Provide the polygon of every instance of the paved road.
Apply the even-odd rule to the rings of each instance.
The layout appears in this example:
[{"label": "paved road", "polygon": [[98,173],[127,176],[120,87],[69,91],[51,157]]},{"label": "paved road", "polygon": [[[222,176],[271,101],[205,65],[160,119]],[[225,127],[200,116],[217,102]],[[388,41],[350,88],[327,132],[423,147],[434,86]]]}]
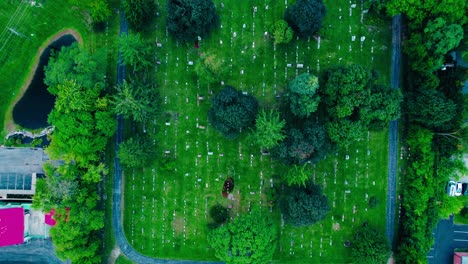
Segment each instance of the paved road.
[{"label": "paved road", "polygon": [[[392,246],[394,245],[394,240],[396,211],[397,181],[397,169],[398,147],[398,120],[390,121],[389,136],[388,179],[388,187],[386,213],[386,234]],[[393,16],[392,27],[392,51],[391,74],[391,89],[399,89],[400,85],[400,56],[401,52],[400,47],[401,39],[400,41],[401,27],[401,15]]]},{"label": "paved road", "polygon": [[431,249],[427,256],[428,264],[453,263],[453,253],[455,248],[468,248],[468,225],[455,225],[453,222],[453,216],[451,216],[450,219],[441,220],[432,234],[434,235],[435,243]]},{"label": "paved road", "polygon": [[63,261],[59,260],[55,254],[55,250],[51,239],[34,239],[29,243],[4,247],[0,247],[0,263],[5,264],[59,264],[68,263],[67,261]]},{"label": "paved road", "polygon": [[[121,115],[117,115],[116,118],[118,124],[115,139],[115,149],[116,153],[114,163],[114,175],[113,198],[113,214],[112,216],[113,226],[117,243],[120,248],[122,253],[135,263],[148,264],[188,264],[190,263],[195,264],[208,263],[213,264],[217,262],[208,262],[184,260],[170,260],[150,258],[139,253],[132,248],[125,236],[122,223],[123,222],[122,205],[122,170],[119,159],[117,157],[117,152],[120,144],[123,140],[124,124],[124,120]],[[121,63],[121,55],[119,51],[119,62],[117,68],[117,82],[122,83],[125,79],[125,65]],[[120,35],[127,34],[128,32],[128,25],[124,16],[123,11],[121,11],[120,24]]]}]

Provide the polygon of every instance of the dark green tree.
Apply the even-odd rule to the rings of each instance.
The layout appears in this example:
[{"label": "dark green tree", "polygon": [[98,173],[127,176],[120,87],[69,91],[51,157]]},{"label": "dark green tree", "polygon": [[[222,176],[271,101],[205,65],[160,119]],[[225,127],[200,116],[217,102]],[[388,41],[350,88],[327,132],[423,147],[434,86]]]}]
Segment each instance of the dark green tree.
[{"label": "dark green tree", "polygon": [[153,46],[148,42],[142,39],[139,33],[135,34],[130,33],[127,35],[122,35],[119,39],[118,43],[119,45],[119,49],[122,55],[123,62],[127,65],[133,69],[133,73],[147,69],[153,65],[155,60]]},{"label": "dark green tree", "polygon": [[244,130],[252,126],[254,123],[258,108],[258,103],[255,97],[249,95],[245,95],[230,86],[227,86],[212,98],[212,106],[208,113],[208,117],[210,122],[213,126],[216,129],[226,137],[229,138],[235,138],[239,135],[241,130]]},{"label": "dark green tree", "polygon": [[258,145],[263,148],[268,149],[272,148],[278,145],[285,137],[284,129],[286,122],[280,118],[279,112],[276,110],[264,111],[266,110],[261,110],[257,115],[255,123],[255,131],[251,135],[252,140]]},{"label": "dark green tree", "polygon": [[138,134],[130,138],[119,144],[118,157],[122,165],[128,168],[140,168],[148,166],[154,161],[156,152],[153,144],[153,140],[147,136]]},{"label": "dark green tree", "polygon": [[227,208],[219,204],[217,204],[211,207],[209,212],[211,217],[217,225],[222,224],[226,222],[229,218],[229,212]]},{"label": "dark green tree", "polygon": [[366,125],[359,121],[353,121],[347,118],[343,118],[333,122],[329,122],[326,127],[327,127],[328,136],[338,147],[342,149],[346,149],[353,143],[357,142],[358,140],[363,139],[367,131]]},{"label": "dark green tree", "polygon": [[445,19],[441,17],[440,17],[428,22],[424,30],[425,40],[424,44],[429,51],[436,55],[443,55],[447,53],[451,50],[457,47],[462,39],[464,34],[462,26],[458,24],[452,24],[448,25]]},{"label": "dark green tree", "polygon": [[178,40],[183,41],[194,41],[198,37],[206,37],[212,29],[217,27],[219,19],[214,3],[210,0],[167,0],[167,13],[168,13],[166,21],[168,30],[171,35]]},{"label": "dark green tree", "polygon": [[111,11],[108,4],[108,0],[70,0],[70,3],[80,8],[88,11],[93,23],[98,23],[106,21],[107,18],[111,15]]},{"label": "dark green tree", "polygon": [[279,44],[283,43],[287,44],[288,43],[292,40],[294,33],[294,32],[291,28],[286,21],[281,19],[277,21],[272,25],[270,29],[270,33],[272,34],[274,41],[275,44]]},{"label": "dark green tree", "polygon": [[268,263],[271,261],[277,245],[277,230],[272,220],[267,216],[258,211],[253,211],[249,214],[241,215],[229,223],[213,230],[208,235],[208,241],[215,252],[215,256],[221,260],[229,264],[254,263],[259,264]]},{"label": "dark green tree", "polygon": [[456,106],[454,102],[446,97],[443,93],[437,90],[433,89],[420,89],[417,93],[412,96],[408,103],[408,113],[413,121],[418,123],[426,127],[431,128],[435,128],[443,126],[446,123],[451,121],[455,116],[456,114]]},{"label": "dark green tree", "polygon": [[370,128],[375,129],[382,129],[387,126],[390,121],[398,119],[400,115],[400,106],[402,102],[403,97],[399,89],[391,89],[387,87],[379,85],[375,85],[371,90],[371,93],[369,103],[360,109],[360,119],[365,123],[370,124]]},{"label": "dark green tree", "polygon": [[389,242],[386,236],[382,233],[371,227],[367,226],[363,226],[357,229],[353,237],[352,244],[352,255],[354,259],[360,261],[358,262],[373,264],[383,264],[387,263],[389,258],[391,254],[391,250]]},{"label": "dark green tree", "polygon": [[287,131],[285,140],[283,140],[275,151],[276,154],[281,161],[286,164],[303,164],[308,161],[317,162],[323,159],[327,153],[331,150],[332,147],[327,135],[325,127],[319,123],[310,121],[305,123],[304,128],[291,128]]},{"label": "dark green tree", "polygon": [[330,208],[327,197],[322,194],[322,188],[318,185],[313,184],[310,180],[305,185],[305,187],[293,186],[287,189],[284,197],[281,202],[281,210],[284,216],[286,222],[294,226],[306,226],[311,225],[326,218]]},{"label": "dark green tree", "polygon": [[308,117],[312,113],[316,111],[318,107],[320,101],[320,97],[318,94],[319,83],[317,77],[313,75],[307,73],[303,73],[288,83],[288,95],[290,107],[291,112],[296,116],[302,118]]},{"label": "dark green tree", "polygon": [[155,17],[157,12],[157,8],[156,4],[154,0],[125,0],[123,3],[125,17],[129,24],[132,29],[136,31],[140,31],[146,26],[152,23]]},{"label": "dark green tree", "polygon": [[304,38],[311,37],[318,32],[322,24],[323,19],[326,13],[325,5],[322,0],[298,0],[295,4],[288,6],[288,7],[285,13],[285,19],[291,27],[299,36]]}]

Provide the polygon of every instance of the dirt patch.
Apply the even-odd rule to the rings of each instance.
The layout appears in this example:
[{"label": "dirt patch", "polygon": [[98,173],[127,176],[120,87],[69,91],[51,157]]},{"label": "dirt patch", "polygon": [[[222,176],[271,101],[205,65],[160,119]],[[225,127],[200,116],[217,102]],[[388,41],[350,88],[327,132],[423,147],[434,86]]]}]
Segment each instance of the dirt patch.
[{"label": "dirt patch", "polygon": [[175,232],[175,234],[181,234],[183,232],[184,222],[184,221],[182,217],[176,217],[171,223],[173,228]]},{"label": "dirt patch", "polygon": [[15,130],[15,125],[13,121],[12,115],[13,109],[16,104],[22,97],[26,91],[32,80],[37,69],[40,59],[40,57],[45,49],[53,42],[57,40],[63,36],[69,34],[75,38],[78,43],[82,44],[83,40],[80,34],[76,30],[70,29],[66,29],[60,31],[49,38],[41,45],[33,60],[33,62],[28,70],[29,72],[18,93],[8,109],[6,113],[5,122],[5,128],[7,134]]},{"label": "dirt patch", "polygon": [[120,248],[116,245],[115,245],[111,252],[109,257],[107,261],[108,264],[114,264],[121,253],[121,252]]},{"label": "dirt patch", "polygon": [[333,230],[336,231],[340,230],[340,224],[338,223],[334,223],[333,226]]}]

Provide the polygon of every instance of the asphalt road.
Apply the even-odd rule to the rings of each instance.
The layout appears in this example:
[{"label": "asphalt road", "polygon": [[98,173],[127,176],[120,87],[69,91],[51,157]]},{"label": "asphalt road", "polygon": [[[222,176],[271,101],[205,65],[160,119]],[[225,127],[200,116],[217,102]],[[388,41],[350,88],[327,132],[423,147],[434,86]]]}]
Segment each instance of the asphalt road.
[{"label": "asphalt road", "polygon": [[[133,249],[128,242],[125,236],[123,228],[122,201],[122,181],[123,177],[122,170],[117,154],[119,148],[119,144],[123,141],[124,127],[124,120],[121,115],[117,115],[116,118],[118,124],[115,139],[115,146],[114,175],[113,198],[113,213],[112,218],[113,226],[117,243],[122,253],[135,263],[148,264],[190,264],[188,263],[197,264],[208,263],[212,264],[221,262],[209,262],[185,260],[175,260],[157,259],[142,255]],[[117,82],[122,83],[125,79],[125,65],[122,63],[120,51],[119,56],[117,70]],[[120,35],[127,34],[128,32],[128,25],[124,16],[123,10],[121,10],[120,17]]]},{"label": "asphalt road", "polygon": [[431,249],[427,256],[428,264],[453,263],[453,255],[454,249],[459,248],[468,248],[468,225],[455,225],[453,222],[453,216],[451,216],[450,219],[441,220],[438,224],[436,228],[433,233],[435,241],[435,243]]},{"label": "asphalt road", "polygon": [[59,264],[68,263],[67,261],[63,261],[59,260],[55,253],[54,247],[51,239],[34,239],[29,243],[4,247],[0,247],[0,263],[5,264]]},{"label": "asphalt road", "polygon": [[[390,122],[389,133],[389,145],[388,168],[387,204],[386,209],[386,234],[392,246],[394,245],[394,240],[396,211],[397,187],[397,169],[398,147],[398,120],[394,120]],[[391,74],[391,89],[399,89],[400,85],[400,58],[401,52],[400,48],[401,40],[401,15],[393,16],[392,25],[392,51]]]}]

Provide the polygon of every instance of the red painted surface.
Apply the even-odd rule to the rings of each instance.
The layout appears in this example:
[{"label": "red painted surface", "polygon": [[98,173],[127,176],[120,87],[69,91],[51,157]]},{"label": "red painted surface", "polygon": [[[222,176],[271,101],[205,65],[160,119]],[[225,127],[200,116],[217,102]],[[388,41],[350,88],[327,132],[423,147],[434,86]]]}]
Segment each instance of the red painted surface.
[{"label": "red painted surface", "polygon": [[47,214],[45,214],[45,223],[50,226],[55,226],[56,222],[57,221],[53,218],[55,211],[55,209],[53,209]]},{"label": "red painted surface", "polygon": [[24,241],[24,211],[22,207],[18,208],[12,208],[0,209],[0,247],[13,245],[18,244],[22,244]]},{"label": "red painted surface", "polygon": [[453,263],[456,264],[462,264],[463,262],[462,263],[462,258],[464,257],[468,258],[468,253],[466,252],[456,252],[454,255],[454,259]]}]

